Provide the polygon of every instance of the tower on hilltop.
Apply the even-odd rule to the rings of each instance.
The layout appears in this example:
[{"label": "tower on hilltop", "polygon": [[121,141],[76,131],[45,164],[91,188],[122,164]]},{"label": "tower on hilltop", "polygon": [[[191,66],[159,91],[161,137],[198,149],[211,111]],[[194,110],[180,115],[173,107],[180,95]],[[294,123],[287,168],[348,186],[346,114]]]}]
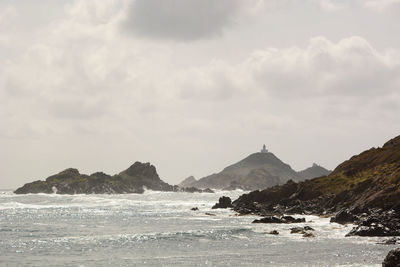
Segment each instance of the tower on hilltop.
[{"label": "tower on hilltop", "polygon": [[268,153],[268,149],[267,151],[266,146],[264,143],[262,150],[261,148],[261,153]]}]

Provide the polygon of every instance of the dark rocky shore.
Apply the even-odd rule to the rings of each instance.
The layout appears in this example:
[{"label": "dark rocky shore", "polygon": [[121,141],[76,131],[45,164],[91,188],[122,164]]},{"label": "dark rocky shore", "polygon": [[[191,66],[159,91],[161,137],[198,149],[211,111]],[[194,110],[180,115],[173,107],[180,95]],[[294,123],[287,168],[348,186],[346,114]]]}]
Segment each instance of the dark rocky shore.
[{"label": "dark rocky shore", "polygon": [[212,193],[213,191],[209,189],[198,189],[194,187],[182,187],[170,185],[160,179],[154,166],[149,163],[143,163],[137,162],[125,170],[118,174],[111,176],[99,171],[90,175],[80,174],[78,170],[71,168],[49,177],[44,181],[37,181],[26,184],[15,191],[16,194],[39,193],[74,194],[101,194],[142,193],[147,189],[157,191],[184,192],[205,192]]},{"label": "dark rocky shore", "polygon": [[240,214],[256,214],[264,217],[273,215],[294,214],[307,214],[332,216],[331,222],[344,223],[353,223],[357,225],[348,235],[371,236],[400,236],[400,135],[384,144],[383,148],[373,148],[353,157],[339,165],[330,175],[300,182],[288,181],[285,185],[271,187],[261,191],[257,190],[241,196],[232,203],[234,210]]}]

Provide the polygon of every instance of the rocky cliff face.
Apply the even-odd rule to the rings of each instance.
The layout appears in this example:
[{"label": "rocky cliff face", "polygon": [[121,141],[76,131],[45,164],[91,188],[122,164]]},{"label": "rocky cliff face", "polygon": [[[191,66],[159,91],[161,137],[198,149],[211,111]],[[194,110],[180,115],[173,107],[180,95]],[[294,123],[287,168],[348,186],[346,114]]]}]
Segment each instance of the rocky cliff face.
[{"label": "rocky cliff face", "polygon": [[336,212],[344,208],[350,209],[356,213],[362,213],[370,209],[379,209],[386,210],[395,209],[400,211],[400,179],[400,136],[389,141],[381,148],[373,148],[353,157],[339,165],[330,175],[298,183],[290,181],[281,186],[277,186],[260,191],[254,191],[248,194],[243,195],[234,202],[235,209],[242,213],[250,213],[267,214],[271,212],[302,212],[322,214],[328,212]]},{"label": "rocky cliff face", "polygon": [[158,175],[155,167],[149,163],[143,163],[137,162],[117,175],[111,176],[101,172],[97,172],[91,175],[80,174],[77,169],[68,169],[49,177],[44,181],[37,181],[26,184],[15,191],[16,194],[39,193],[77,194],[99,194],[122,193],[143,193],[145,189],[160,191],[176,191],[199,192],[204,192],[196,188],[184,188],[170,185],[161,180]]}]

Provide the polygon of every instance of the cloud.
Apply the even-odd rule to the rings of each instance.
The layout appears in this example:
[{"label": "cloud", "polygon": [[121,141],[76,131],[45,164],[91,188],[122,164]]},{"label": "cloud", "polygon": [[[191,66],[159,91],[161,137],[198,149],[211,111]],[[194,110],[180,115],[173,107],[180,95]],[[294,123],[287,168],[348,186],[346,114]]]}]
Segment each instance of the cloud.
[{"label": "cloud", "polygon": [[316,37],[311,39],[307,48],[294,47],[286,49],[267,49],[254,52],[242,67],[251,73],[257,85],[272,94],[287,97],[296,97],[300,96],[309,97],[328,97],[333,95],[366,97],[379,95],[396,91],[399,85],[400,62],[393,57],[391,53],[384,53],[376,51],[365,39],[358,37],[345,38],[336,43],[330,41],[323,37]]},{"label": "cloud", "polygon": [[[245,2],[242,0],[204,0],[200,1],[196,0],[134,0],[131,4],[126,16],[126,20],[123,25],[126,30],[131,32],[136,35],[150,38],[163,39],[168,39],[184,41],[189,41],[220,36],[223,32],[225,28],[233,25],[235,21],[235,16],[240,13],[245,9]],[[252,5],[253,1],[248,1],[247,5]]]},{"label": "cloud", "polygon": [[379,12],[400,12],[400,0],[366,0],[368,1],[363,1],[363,5],[368,8]]}]

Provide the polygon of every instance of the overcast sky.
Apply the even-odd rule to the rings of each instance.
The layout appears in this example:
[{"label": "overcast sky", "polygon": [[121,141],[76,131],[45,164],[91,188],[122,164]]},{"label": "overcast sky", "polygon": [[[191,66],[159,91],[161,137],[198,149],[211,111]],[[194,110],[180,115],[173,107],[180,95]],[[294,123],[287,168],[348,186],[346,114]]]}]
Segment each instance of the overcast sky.
[{"label": "overcast sky", "polygon": [[258,150],[265,143],[268,149],[296,170],[304,169],[315,162],[331,169],[351,156],[371,147],[381,146],[385,141],[400,134],[400,0],[75,0],[0,0],[0,188],[16,188],[27,182],[45,178],[71,166],[87,174],[101,170],[111,174],[119,173],[136,161],[149,162],[155,165],[161,178],[173,185],[191,174],[198,178],[216,172]]}]

